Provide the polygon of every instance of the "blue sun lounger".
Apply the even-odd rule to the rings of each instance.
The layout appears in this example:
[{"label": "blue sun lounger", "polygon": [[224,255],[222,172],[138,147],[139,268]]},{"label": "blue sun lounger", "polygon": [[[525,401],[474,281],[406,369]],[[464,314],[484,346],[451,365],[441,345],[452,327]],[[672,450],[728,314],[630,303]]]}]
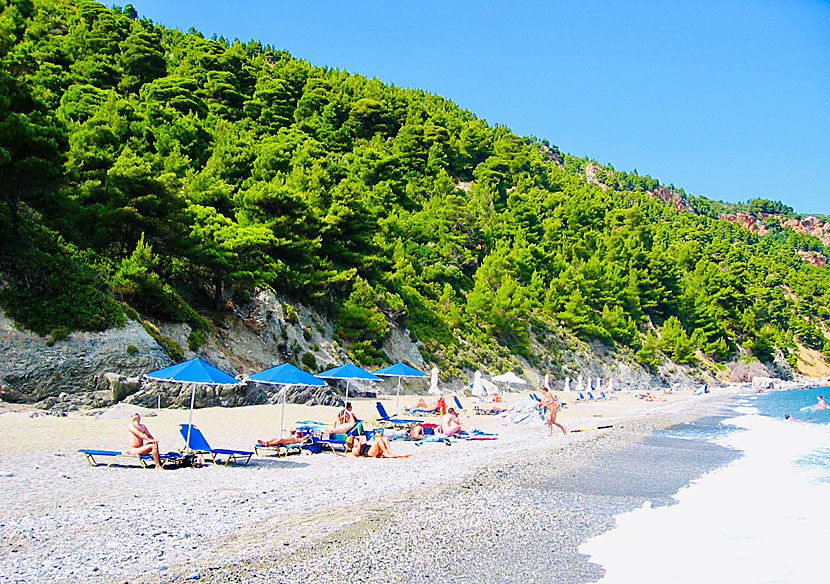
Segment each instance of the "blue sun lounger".
[{"label": "blue sun lounger", "polygon": [[382,403],[378,401],[376,403],[376,407],[379,414],[378,422],[382,422],[387,423],[393,426],[407,426],[413,424],[422,424],[423,420],[412,418],[399,418],[395,416],[390,416],[386,411]]},{"label": "blue sun lounger", "polygon": [[355,426],[346,433],[328,434],[324,432],[311,434],[309,442],[302,444],[302,450],[314,453],[319,453],[327,448],[333,451],[342,450],[347,451],[347,440],[349,436],[365,435],[368,439],[374,435],[375,431],[365,429],[363,425],[363,421],[358,420]]},{"label": "blue sun lounger", "polygon": [[180,424],[180,432],[183,438],[186,442],[187,449],[188,431],[190,427],[190,440],[189,449],[196,454],[206,454],[210,456],[211,460],[214,464],[219,464],[217,457],[226,456],[224,466],[227,466],[231,461],[247,464],[255,453],[251,451],[246,451],[223,449],[215,449],[210,447],[202,433],[197,427],[186,424]]},{"label": "blue sun lounger", "polygon": [[[80,449],[78,452],[83,454],[90,466],[98,466],[99,463],[95,460],[95,457],[104,458],[110,457],[110,462],[105,466],[110,467],[118,461],[122,459],[132,459],[137,460],[142,467],[146,468],[155,466],[152,455],[140,455],[127,452],[89,449]],[[159,458],[163,468],[167,464],[178,462],[182,456],[178,453],[173,452],[165,454],[159,454]]]}]

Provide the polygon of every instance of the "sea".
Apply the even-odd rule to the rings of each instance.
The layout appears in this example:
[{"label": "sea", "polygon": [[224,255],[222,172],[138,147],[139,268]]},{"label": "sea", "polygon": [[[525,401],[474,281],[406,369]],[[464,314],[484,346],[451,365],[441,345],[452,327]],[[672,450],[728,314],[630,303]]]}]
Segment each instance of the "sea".
[{"label": "sea", "polygon": [[617,527],[580,545],[579,551],[604,568],[603,584],[630,583],[784,583],[788,584],[830,582],[830,409],[816,409],[819,394],[830,402],[830,387],[821,387],[736,396],[725,417],[717,424],[683,424],[661,432],[664,436],[686,440],[711,442],[737,451],[741,454],[731,462],[700,477],[677,492],[671,505],[655,506],[648,502],[638,509],[615,516]]}]

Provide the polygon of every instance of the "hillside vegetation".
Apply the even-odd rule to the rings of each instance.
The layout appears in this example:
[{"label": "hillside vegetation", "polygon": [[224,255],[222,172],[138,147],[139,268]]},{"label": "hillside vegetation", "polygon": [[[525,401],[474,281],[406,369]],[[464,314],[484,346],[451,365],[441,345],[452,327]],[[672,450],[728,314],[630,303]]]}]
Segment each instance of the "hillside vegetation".
[{"label": "hillside vegetation", "polygon": [[[713,366],[740,358],[771,362],[777,353],[794,364],[796,342],[828,353],[828,268],[807,263],[798,250],[828,254],[821,241],[771,222],[764,236],[717,217],[732,206],[699,197],[687,200],[679,189],[602,164],[588,181],[585,161],[564,154],[544,140],[517,136],[504,126],[494,127],[442,97],[311,64],[271,47],[164,28],[126,9],[110,9],[92,1],[0,0],[0,304],[19,326],[57,339],[73,330],[102,330],[141,316],[190,324],[194,348],[211,328],[210,314],[244,302],[256,288],[266,287],[328,312],[351,357],[361,363],[383,363],[381,342],[393,323],[421,342],[424,357],[453,371],[476,366],[509,367],[517,355],[534,364],[533,346],[571,335],[625,352],[652,369],[664,361]],[[739,210],[792,215],[781,203],[755,200]],[[668,205],[659,193],[685,202]],[[541,364],[556,371],[562,363]]]}]

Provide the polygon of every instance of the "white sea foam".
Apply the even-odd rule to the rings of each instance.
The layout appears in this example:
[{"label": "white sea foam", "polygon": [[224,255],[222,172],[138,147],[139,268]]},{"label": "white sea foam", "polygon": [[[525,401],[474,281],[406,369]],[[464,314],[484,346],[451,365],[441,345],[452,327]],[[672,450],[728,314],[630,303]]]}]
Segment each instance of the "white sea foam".
[{"label": "white sea foam", "polygon": [[827,574],[826,545],[830,515],[830,471],[825,454],[830,446],[830,433],[827,426],[793,422],[753,415],[742,415],[727,422],[741,429],[716,442],[743,451],[744,456],[694,482],[676,495],[677,505],[653,508],[648,505],[617,517],[617,528],[585,543],[580,549],[607,570],[601,583],[691,583],[710,582],[763,583],[812,583],[825,580]]}]

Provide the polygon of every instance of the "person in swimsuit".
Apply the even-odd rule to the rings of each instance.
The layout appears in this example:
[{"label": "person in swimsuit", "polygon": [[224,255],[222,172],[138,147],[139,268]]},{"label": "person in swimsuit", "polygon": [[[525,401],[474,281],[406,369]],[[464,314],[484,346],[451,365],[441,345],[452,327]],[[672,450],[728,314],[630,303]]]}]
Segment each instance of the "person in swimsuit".
[{"label": "person in swimsuit", "polygon": [[463,432],[467,432],[465,428],[462,426],[454,408],[450,407],[447,411],[447,413],[443,416],[439,425],[439,430],[442,435],[449,436],[459,434]]},{"label": "person in swimsuit", "polygon": [[352,410],[352,404],[347,401],[345,408],[338,413],[335,425],[329,432],[333,434],[340,433],[346,433],[353,428],[354,428],[357,422],[356,418]]},{"label": "person in swimsuit", "polygon": [[816,409],[827,409],[827,407],[826,403],[824,399],[820,394],[818,397],[818,401],[816,405]]},{"label": "person in swimsuit", "polygon": [[307,433],[295,429],[291,429],[288,434],[289,435],[279,438],[272,438],[265,440],[258,440],[257,444],[261,446],[276,446],[285,445],[283,446],[298,444],[304,442],[307,437]]},{"label": "person in swimsuit", "polygon": [[552,436],[553,432],[553,425],[557,426],[563,431],[563,435],[567,433],[566,428],[556,421],[556,417],[560,408],[560,404],[556,398],[546,387],[541,387],[540,391],[542,395],[540,401],[540,406],[545,410],[545,415],[549,430],[549,436]]},{"label": "person in swimsuit", "polygon": [[389,457],[393,457],[389,440],[383,436],[376,436],[370,444],[364,435],[358,436],[349,436],[346,442],[347,454],[357,457],[374,457],[378,458]]},{"label": "person in swimsuit", "polygon": [[145,425],[141,423],[141,419],[139,413],[134,413],[131,417],[130,421],[127,427],[129,444],[128,452],[131,454],[144,455],[151,454],[157,470],[161,470],[162,466],[160,460],[158,442],[151,434]]}]

